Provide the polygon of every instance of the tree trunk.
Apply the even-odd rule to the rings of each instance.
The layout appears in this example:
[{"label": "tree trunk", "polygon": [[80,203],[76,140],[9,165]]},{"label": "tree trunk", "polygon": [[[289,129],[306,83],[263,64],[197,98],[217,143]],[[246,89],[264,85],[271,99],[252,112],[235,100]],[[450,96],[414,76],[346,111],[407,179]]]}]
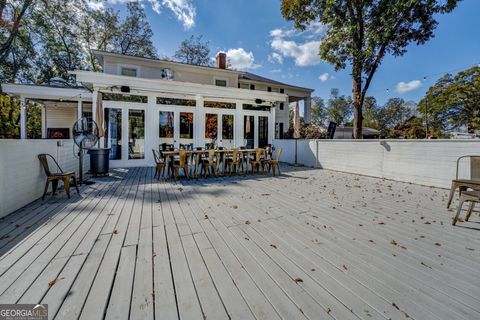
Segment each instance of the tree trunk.
[{"label": "tree trunk", "polygon": [[359,67],[354,67],[353,78],[354,78],[352,91],[353,95],[354,116],[353,127],[353,139],[363,139],[362,131],[363,115],[362,109],[363,105],[362,92],[362,81],[360,69]]},{"label": "tree trunk", "polygon": [[353,133],[354,139],[363,139],[362,128],[363,119],[362,104],[360,100],[356,101],[356,99],[354,99],[354,114],[353,129]]}]

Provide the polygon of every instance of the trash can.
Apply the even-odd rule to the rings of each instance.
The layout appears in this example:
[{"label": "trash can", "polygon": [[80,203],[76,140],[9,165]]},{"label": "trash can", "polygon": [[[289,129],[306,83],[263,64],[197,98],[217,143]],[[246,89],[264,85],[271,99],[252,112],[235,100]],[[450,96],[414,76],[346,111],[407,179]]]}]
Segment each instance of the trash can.
[{"label": "trash can", "polygon": [[93,149],[88,149],[88,153],[90,156],[90,174],[95,176],[102,175],[108,175],[109,171],[109,160],[110,148],[95,148]]}]

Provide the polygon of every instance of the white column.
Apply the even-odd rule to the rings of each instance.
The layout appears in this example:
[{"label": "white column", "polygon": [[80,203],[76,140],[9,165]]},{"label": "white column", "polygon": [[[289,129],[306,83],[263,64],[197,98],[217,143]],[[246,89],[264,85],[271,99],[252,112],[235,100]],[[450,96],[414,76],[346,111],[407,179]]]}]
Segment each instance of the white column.
[{"label": "white column", "polygon": [[306,124],[310,123],[311,115],[311,97],[309,96],[304,98],[304,121]]},{"label": "white column", "polygon": [[276,108],[280,107],[279,106],[279,103],[276,103],[272,106],[269,118],[268,131],[268,142],[269,144],[273,144],[273,140],[275,139],[275,133],[276,113]]},{"label": "white column", "polygon": [[26,111],[26,101],[25,97],[20,97],[20,139],[26,139],[26,116],[27,118]]},{"label": "white column", "polygon": [[43,105],[42,104],[41,111],[41,119],[42,125],[41,123],[42,133],[42,139],[45,139],[46,137],[47,128],[46,130],[47,123],[46,118],[46,107]]},{"label": "white column", "polygon": [[195,115],[196,127],[194,124],[195,130],[194,143],[196,147],[204,147],[205,145],[205,119],[204,100],[203,96],[197,96],[196,99],[196,111]]},{"label": "white column", "polygon": [[80,96],[77,103],[77,119],[78,121],[81,117],[82,119],[83,111],[82,97]]},{"label": "white column", "polygon": [[244,145],[244,125],[243,123],[244,119],[242,105],[242,101],[236,101],[236,105],[234,123],[234,139],[235,139],[234,143],[235,147],[239,147]]}]

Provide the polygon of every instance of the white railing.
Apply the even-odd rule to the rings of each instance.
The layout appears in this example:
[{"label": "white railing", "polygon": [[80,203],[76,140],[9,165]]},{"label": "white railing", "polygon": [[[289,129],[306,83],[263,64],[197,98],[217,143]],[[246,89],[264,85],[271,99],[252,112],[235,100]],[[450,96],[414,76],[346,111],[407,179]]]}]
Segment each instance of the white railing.
[{"label": "white railing", "polygon": [[[0,217],[4,216],[16,210],[41,197],[44,189],[46,178],[45,174],[37,157],[41,153],[46,153],[50,154],[56,158],[59,164],[64,171],[74,171],[78,173],[78,159],[75,157],[73,149],[73,140],[63,140],[63,146],[57,147],[57,140],[10,140],[12,139],[0,140]],[[85,173],[89,167],[89,158],[87,154],[84,158]],[[52,172],[57,170],[51,166]]]},{"label": "white railing", "polygon": [[[449,188],[452,180],[455,176],[457,158],[463,155],[480,155],[480,140],[340,140],[297,140],[297,162],[309,167],[314,167],[359,174],[443,188]],[[295,140],[275,140],[275,146],[283,147],[282,161],[289,163],[294,163],[295,157]],[[460,177],[469,177],[469,164],[466,159],[460,166]]]}]

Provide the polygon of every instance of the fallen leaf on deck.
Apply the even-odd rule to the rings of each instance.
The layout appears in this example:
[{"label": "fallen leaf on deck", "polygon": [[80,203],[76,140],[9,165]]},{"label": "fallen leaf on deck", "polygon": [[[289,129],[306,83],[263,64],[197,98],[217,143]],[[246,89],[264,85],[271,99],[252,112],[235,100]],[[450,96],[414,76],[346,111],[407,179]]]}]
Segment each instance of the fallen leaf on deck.
[{"label": "fallen leaf on deck", "polygon": [[270,246],[276,249],[277,249],[277,246],[274,244],[270,244]]},{"label": "fallen leaf on deck", "polygon": [[118,234],[118,231],[115,229],[113,232],[113,234]]},{"label": "fallen leaf on deck", "polygon": [[49,289],[53,287],[53,285],[54,285],[60,280],[64,278],[60,278],[56,277],[56,278],[48,283],[48,287]]},{"label": "fallen leaf on deck", "polygon": [[179,191],[183,191],[183,188],[179,187],[178,189]]},{"label": "fallen leaf on deck", "polygon": [[405,250],[407,250],[407,248],[405,246],[401,245],[399,247]]},{"label": "fallen leaf on deck", "polygon": [[245,224],[249,225],[251,223],[248,219],[247,221],[246,219]]},{"label": "fallen leaf on deck", "polygon": [[341,266],[346,270],[348,270],[348,267],[347,269],[346,265]]},{"label": "fallen leaf on deck", "polygon": [[395,245],[397,245],[397,242],[396,241],[392,239],[391,241],[390,239],[390,244]]},{"label": "fallen leaf on deck", "polygon": [[441,244],[437,242],[433,244],[437,245],[435,246],[441,246]]},{"label": "fallen leaf on deck", "polygon": [[233,209],[237,209],[239,207],[237,205],[233,205],[232,207]]},{"label": "fallen leaf on deck", "polygon": [[156,255],[157,255],[155,251],[152,253],[152,257],[156,257]]},{"label": "fallen leaf on deck", "polygon": [[302,283],[303,281],[303,279],[299,277],[297,278],[296,278],[293,280],[297,283]]}]

